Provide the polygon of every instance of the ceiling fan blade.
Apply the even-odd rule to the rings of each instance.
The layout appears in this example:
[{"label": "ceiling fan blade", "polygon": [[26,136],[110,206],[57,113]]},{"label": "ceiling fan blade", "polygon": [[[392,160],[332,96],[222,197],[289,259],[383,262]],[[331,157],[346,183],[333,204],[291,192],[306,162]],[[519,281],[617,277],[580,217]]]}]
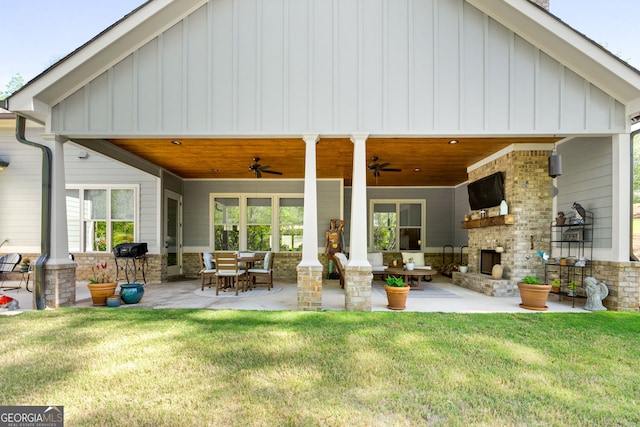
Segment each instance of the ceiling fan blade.
[{"label": "ceiling fan blade", "polygon": [[401,172],[402,170],[403,169],[393,168],[385,168],[381,169],[382,171],[395,172]]},{"label": "ceiling fan blade", "polygon": [[257,178],[261,178],[262,176],[262,175],[259,169],[257,167],[255,170],[255,177]]},{"label": "ceiling fan blade", "polygon": [[380,169],[385,170],[383,169],[390,165],[390,163],[388,162],[384,162],[386,163],[383,163],[379,165],[377,165],[377,168]]},{"label": "ceiling fan blade", "polygon": [[284,173],[277,171],[266,170],[262,169],[262,172],[267,173],[281,175]]},{"label": "ceiling fan blade", "polygon": [[266,169],[268,169],[272,166],[268,165],[258,165],[258,169],[262,170],[263,172]]}]

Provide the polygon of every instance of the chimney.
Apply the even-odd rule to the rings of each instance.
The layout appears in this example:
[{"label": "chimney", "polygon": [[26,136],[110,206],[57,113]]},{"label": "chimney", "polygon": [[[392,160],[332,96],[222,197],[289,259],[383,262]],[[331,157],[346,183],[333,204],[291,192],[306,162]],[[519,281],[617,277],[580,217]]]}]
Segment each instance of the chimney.
[{"label": "chimney", "polygon": [[530,1],[535,4],[536,4],[545,9],[548,11],[549,9],[549,0],[528,0]]}]

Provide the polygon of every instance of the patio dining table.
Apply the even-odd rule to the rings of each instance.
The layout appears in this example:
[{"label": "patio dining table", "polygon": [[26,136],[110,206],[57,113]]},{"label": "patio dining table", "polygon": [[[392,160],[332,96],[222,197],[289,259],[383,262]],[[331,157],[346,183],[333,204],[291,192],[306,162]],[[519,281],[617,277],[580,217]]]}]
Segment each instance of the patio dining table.
[{"label": "patio dining table", "polygon": [[412,278],[417,278],[417,288],[422,290],[422,276],[426,277],[427,282],[431,281],[433,276],[437,274],[437,270],[432,269],[420,268],[418,267],[413,270],[407,270],[403,268],[397,267],[390,267],[385,270],[385,275],[397,276],[401,276],[404,278],[405,282],[409,282]]}]

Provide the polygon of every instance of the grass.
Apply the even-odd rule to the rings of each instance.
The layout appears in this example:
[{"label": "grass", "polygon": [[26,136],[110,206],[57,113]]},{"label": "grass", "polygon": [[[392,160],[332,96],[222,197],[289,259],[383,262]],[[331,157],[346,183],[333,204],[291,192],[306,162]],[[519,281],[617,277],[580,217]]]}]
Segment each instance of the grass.
[{"label": "grass", "polygon": [[211,311],[207,310],[82,309],[62,309],[26,312],[16,316],[0,316],[4,337],[0,355],[0,401],[4,405],[64,405],[67,426],[326,426],[397,426],[420,425],[449,426],[631,426],[640,425],[640,313],[601,312],[588,314],[567,313],[487,314]]}]

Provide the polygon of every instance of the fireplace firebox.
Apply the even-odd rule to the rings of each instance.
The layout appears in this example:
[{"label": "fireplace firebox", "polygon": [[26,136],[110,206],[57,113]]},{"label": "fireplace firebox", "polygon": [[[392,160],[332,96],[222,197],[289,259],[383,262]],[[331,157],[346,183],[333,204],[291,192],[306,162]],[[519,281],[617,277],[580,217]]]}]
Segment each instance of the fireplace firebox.
[{"label": "fireplace firebox", "polygon": [[480,272],[483,274],[491,275],[493,266],[501,263],[501,254],[493,250],[481,250],[480,255]]}]

